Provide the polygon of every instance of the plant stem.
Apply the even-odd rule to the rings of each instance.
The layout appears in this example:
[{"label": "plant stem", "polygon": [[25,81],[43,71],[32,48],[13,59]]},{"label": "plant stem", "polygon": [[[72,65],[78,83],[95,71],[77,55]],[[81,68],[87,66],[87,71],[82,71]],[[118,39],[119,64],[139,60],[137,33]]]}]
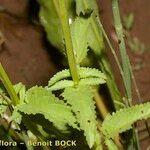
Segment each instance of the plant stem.
[{"label": "plant stem", "polygon": [[1,64],[0,62],[0,77],[2,81],[2,82],[4,85],[4,86],[6,89],[12,101],[13,105],[17,105],[19,103],[19,99],[17,95],[11,82],[4,69]]},{"label": "plant stem", "polygon": [[123,71],[120,63],[116,53],[113,47],[112,46],[112,45],[106,33],[106,31],[105,31],[100,19],[99,19],[98,23],[99,21],[99,26],[100,26],[105,39],[108,45],[109,46],[112,53],[114,57],[118,67],[123,80],[125,83],[124,72]]},{"label": "plant stem", "polygon": [[68,15],[65,4],[65,0],[59,0],[60,12],[60,16],[62,27],[65,43],[66,47],[66,51],[69,65],[70,70],[73,80],[75,84],[78,84],[79,80],[79,77],[77,67],[75,56],[73,49],[73,46],[71,36],[69,23],[68,19]]},{"label": "plant stem", "polygon": [[93,88],[94,97],[96,104],[97,107],[101,115],[102,119],[104,119],[109,112],[109,111],[104,102],[104,98],[99,94],[98,88]]},{"label": "plant stem", "polygon": [[[131,84],[132,86],[131,78],[131,74],[133,75],[130,69],[130,63],[129,58],[127,54],[126,49],[124,37],[123,28],[121,21],[121,17],[120,16],[118,0],[112,0],[112,8],[114,20],[115,29],[117,34],[118,39],[119,47],[122,63],[122,67],[124,74],[125,81],[124,83],[126,91],[126,93],[128,100],[129,106],[133,105],[132,104],[132,89]],[[139,149],[140,149],[139,144],[138,135],[135,123],[133,126],[133,140],[136,148]]]},{"label": "plant stem", "polygon": [[122,67],[124,74],[124,78],[125,78],[124,82],[126,91],[126,94],[130,104],[131,104],[132,95],[131,84],[131,78],[129,66],[128,61],[128,55],[127,55],[125,43],[124,38],[123,29],[121,21],[119,9],[118,0],[112,0],[112,8],[114,20],[114,23],[118,39],[119,46],[120,52],[122,63]]}]

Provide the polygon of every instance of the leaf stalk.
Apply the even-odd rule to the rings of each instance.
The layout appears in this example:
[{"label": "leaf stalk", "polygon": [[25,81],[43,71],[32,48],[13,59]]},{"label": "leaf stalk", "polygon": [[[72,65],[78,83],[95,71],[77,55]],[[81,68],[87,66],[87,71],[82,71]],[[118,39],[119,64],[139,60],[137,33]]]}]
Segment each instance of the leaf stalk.
[{"label": "leaf stalk", "polygon": [[7,74],[4,69],[1,63],[0,64],[0,76],[1,80],[9,95],[12,101],[13,105],[15,105],[15,106],[19,103],[19,99],[17,95],[11,82],[8,76],[7,75]]}]

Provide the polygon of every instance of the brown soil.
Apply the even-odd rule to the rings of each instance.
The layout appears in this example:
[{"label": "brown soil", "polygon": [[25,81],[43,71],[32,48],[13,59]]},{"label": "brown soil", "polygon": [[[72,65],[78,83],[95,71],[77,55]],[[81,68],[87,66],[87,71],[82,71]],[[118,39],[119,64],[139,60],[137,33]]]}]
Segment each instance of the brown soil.
[{"label": "brown soil", "polygon": [[0,0],[0,5],[8,10],[1,13],[0,14],[0,31],[2,34],[5,41],[4,42],[1,46],[0,53],[0,60],[3,65],[8,73],[11,79],[14,83],[21,82],[29,86],[32,86],[36,84],[45,84],[52,75],[55,71],[56,73],[56,68],[54,64],[51,60],[51,56],[50,56],[48,51],[45,47],[44,44],[45,45],[43,38],[43,33],[41,28],[34,25],[29,22],[27,18],[27,13],[26,13],[28,9],[28,1],[20,0]]},{"label": "brown soil", "polygon": [[[52,59],[52,55],[48,55],[50,54],[52,49],[50,46],[46,48],[44,40],[45,35],[43,34],[43,30],[41,27],[34,24],[28,19],[29,14],[27,13],[30,8],[28,3],[33,0],[0,0],[0,9],[4,7],[4,11],[0,13],[0,34],[1,32],[5,41],[0,48],[0,61],[3,65],[8,73],[11,79],[14,83],[21,82],[29,86],[32,86],[36,84],[41,85],[46,84],[48,80],[57,70],[56,63]],[[127,1],[120,0],[122,16],[130,13],[130,12],[134,13],[135,18],[133,30],[131,31],[131,35],[136,37],[143,43],[148,47],[150,47],[149,41],[150,37],[150,0],[125,0]],[[143,101],[147,101],[150,97],[150,91],[149,93],[150,85],[150,48],[142,54],[134,53],[128,48],[128,53],[130,57],[133,66],[139,61],[144,64],[142,68],[134,72]],[[114,31],[111,9],[111,1],[99,0],[99,4],[101,9],[101,13],[102,21],[104,25],[107,32],[109,33],[111,41],[114,43],[114,47],[117,49],[115,42],[113,39]],[[118,72],[116,68],[115,62],[110,52],[108,50],[108,54],[110,61],[114,67],[113,68],[119,88],[122,90],[122,83]],[[142,150],[146,150],[147,145],[150,145],[150,141],[148,140],[141,143]],[[135,101],[137,98],[135,92],[133,92]]]}]

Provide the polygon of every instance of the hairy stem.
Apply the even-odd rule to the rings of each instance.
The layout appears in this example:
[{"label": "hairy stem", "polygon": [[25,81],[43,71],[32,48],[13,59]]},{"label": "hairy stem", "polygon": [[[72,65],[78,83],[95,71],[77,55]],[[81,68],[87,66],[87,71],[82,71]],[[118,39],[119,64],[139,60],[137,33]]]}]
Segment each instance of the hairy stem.
[{"label": "hairy stem", "polygon": [[115,29],[117,34],[119,46],[120,52],[122,63],[122,67],[124,74],[124,79],[125,77],[124,81],[126,92],[126,94],[130,104],[131,104],[132,95],[131,84],[131,78],[129,66],[128,60],[128,56],[126,50],[125,42],[124,40],[124,36],[123,29],[121,21],[119,9],[118,0],[112,0],[112,8],[114,20]]},{"label": "hairy stem", "polygon": [[79,77],[77,67],[75,56],[73,49],[73,46],[71,37],[70,28],[68,20],[68,16],[65,4],[65,0],[59,0],[60,12],[60,16],[62,27],[63,32],[64,36],[65,43],[66,47],[66,51],[69,65],[70,70],[73,80],[75,84],[78,84],[79,80]]},{"label": "hairy stem", "polygon": [[12,101],[13,105],[17,105],[19,103],[19,99],[17,95],[11,82],[4,69],[1,64],[0,62],[0,76],[1,80],[9,95]]}]

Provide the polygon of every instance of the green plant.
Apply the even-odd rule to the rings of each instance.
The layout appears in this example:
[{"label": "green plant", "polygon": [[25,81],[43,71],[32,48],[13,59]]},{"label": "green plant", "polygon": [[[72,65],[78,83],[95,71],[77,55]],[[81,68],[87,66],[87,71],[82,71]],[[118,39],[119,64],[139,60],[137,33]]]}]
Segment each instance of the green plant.
[{"label": "green plant", "polygon": [[[49,41],[65,55],[68,61],[69,69],[65,69],[55,74],[49,81],[47,87],[36,86],[26,90],[25,85],[20,83],[13,86],[0,63],[0,78],[4,87],[0,91],[0,112],[2,116],[8,107],[10,111],[10,124],[12,121],[20,132],[16,132],[13,128],[10,128],[14,140],[18,135],[20,140],[25,142],[27,149],[34,149],[33,145],[29,145],[28,141],[35,136],[34,141],[40,141],[42,142],[48,139],[52,140],[59,139],[69,139],[75,131],[79,137],[81,132],[84,134],[87,145],[85,144],[79,149],[91,149],[102,150],[104,145],[108,146],[108,149],[113,150],[119,149],[117,141],[119,134],[129,130],[135,122],[142,119],[146,119],[150,117],[150,103],[148,103],[132,106],[131,83],[132,78],[136,89],[137,89],[132,70],[126,50],[124,41],[117,0],[113,0],[112,3],[116,30],[120,43],[120,51],[122,58],[122,67],[115,52],[99,19],[99,15],[96,1],[86,0],[38,0],[40,7],[40,18],[42,23],[46,30]],[[112,114],[108,114],[103,120],[97,115],[96,107],[94,99],[95,95],[94,91],[98,89],[98,85],[107,84],[115,110]],[[121,73],[126,91],[125,96],[128,102],[124,103],[116,85],[105,53],[102,32],[113,53]],[[93,67],[89,68],[85,62],[88,57],[88,52],[92,52],[92,56],[98,63],[99,69],[96,69],[93,63]],[[42,146],[42,149],[52,149],[54,145]],[[34,136],[30,137],[29,136],[28,132],[32,132]],[[82,143],[85,143],[84,139],[82,139]],[[132,148],[137,148],[134,144]],[[100,107],[101,112],[104,108]],[[76,7],[73,7],[75,2]]]}]

